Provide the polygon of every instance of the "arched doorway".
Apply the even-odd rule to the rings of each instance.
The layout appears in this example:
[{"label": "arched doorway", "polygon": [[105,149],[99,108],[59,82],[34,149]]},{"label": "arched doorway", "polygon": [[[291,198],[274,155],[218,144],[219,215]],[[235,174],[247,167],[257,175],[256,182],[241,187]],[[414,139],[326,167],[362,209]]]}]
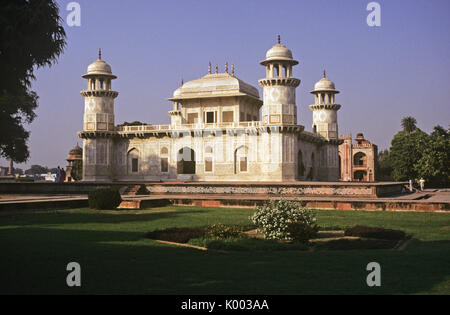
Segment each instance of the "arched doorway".
[{"label": "arched doorway", "polygon": [[184,147],[178,151],[177,160],[177,170],[178,174],[195,174],[195,167],[196,163],[195,156],[195,151],[192,149],[188,147]]},{"label": "arched doorway", "polygon": [[367,181],[367,172],[362,170],[357,170],[359,171],[355,171],[354,176],[354,180],[357,181]]},{"label": "arched doorway", "polygon": [[359,152],[354,155],[354,166],[366,166],[367,164],[367,156],[363,152]]},{"label": "arched doorway", "polygon": [[139,173],[139,151],[135,148],[134,148],[127,152],[127,165],[128,173],[129,175],[133,175]]},{"label": "arched doorway", "polygon": [[238,147],[235,151],[234,155],[235,165],[235,174],[248,172],[248,148],[243,145]]}]

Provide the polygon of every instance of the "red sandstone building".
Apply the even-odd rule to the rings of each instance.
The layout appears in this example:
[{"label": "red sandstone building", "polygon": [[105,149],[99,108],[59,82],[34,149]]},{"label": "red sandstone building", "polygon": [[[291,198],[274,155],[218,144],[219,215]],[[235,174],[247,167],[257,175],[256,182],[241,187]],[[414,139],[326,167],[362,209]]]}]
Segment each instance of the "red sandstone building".
[{"label": "red sandstone building", "polygon": [[356,143],[352,145],[352,140],[351,135],[340,136],[339,138],[344,141],[339,147],[340,180],[343,181],[360,181],[371,182],[375,181],[376,171],[377,150],[377,146],[364,138],[363,133],[358,133],[356,139]]}]

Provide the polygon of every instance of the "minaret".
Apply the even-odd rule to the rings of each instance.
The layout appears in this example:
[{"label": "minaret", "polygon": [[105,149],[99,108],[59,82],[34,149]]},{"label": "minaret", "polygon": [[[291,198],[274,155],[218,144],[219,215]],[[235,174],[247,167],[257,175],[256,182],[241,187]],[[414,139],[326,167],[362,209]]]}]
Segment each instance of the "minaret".
[{"label": "minaret", "polygon": [[114,100],[118,95],[119,93],[111,90],[111,80],[118,78],[112,74],[111,67],[106,62],[101,59],[101,50],[99,50],[99,58],[88,67],[87,72],[82,77],[88,80],[88,85],[87,90],[81,91],[81,94],[85,99],[84,126],[83,131],[114,131]]},{"label": "minaret", "polygon": [[266,77],[258,82],[264,91],[262,111],[262,119],[264,124],[273,125],[297,125],[297,113],[295,88],[300,85],[300,80],[292,77],[292,67],[298,64],[298,61],[294,60],[292,56],[292,52],[281,43],[279,35],[278,38],[278,43],[267,51],[265,60],[259,63],[266,67]]},{"label": "minaret", "polygon": [[109,182],[113,180],[114,165],[114,142],[113,137],[115,132],[114,109],[114,99],[118,96],[118,92],[112,90],[111,85],[111,80],[118,78],[112,74],[111,67],[102,59],[100,50],[99,56],[97,60],[88,66],[87,73],[82,76],[89,82],[86,90],[80,91],[85,100],[85,105],[83,131],[78,134],[83,138],[83,181],[96,181]]},{"label": "minaret", "polygon": [[338,139],[338,134],[337,111],[340,109],[341,105],[335,103],[335,94],[339,94],[339,91],[335,89],[335,86],[333,82],[326,78],[326,72],[324,71],[322,79],[316,83],[314,89],[310,93],[315,94],[315,103],[309,106],[313,113],[313,132],[318,134],[327,139]]}]

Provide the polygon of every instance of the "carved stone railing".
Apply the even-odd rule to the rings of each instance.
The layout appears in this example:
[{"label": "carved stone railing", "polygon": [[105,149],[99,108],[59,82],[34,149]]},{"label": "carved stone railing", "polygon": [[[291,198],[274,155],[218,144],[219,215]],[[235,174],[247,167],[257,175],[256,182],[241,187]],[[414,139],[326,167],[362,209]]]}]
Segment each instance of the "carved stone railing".
[{"label": "carved stone railing", "polygon": [[151,132],[156,131],[179,130],[184,130],[189,129],[193,130],[204,129],[234,128],[258,127],[262,126],[262,121],[250,121],[248,122],[240,122],[218,123],[197,123],[191,124],[169,125],[147,125],[125,126],[117,126],[115,131],[122,132],[132,132],[130,133],[139,132]]}]

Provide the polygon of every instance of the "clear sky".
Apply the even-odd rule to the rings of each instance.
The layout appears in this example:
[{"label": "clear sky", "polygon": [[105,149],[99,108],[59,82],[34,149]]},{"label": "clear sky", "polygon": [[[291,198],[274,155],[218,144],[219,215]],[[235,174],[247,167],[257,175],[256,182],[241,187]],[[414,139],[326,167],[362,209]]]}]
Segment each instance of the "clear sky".
[{"label": "clear sky", "polygon": [[[381,27],[369,27],[366,22],[368,0],[182,0],[147,1],[141,0],[78,0],[81,7],[81,27],[70,27],[64,22],[68,44],[57,64],[50,68],[38,69],[33,88],[39,95],[38,117],[28,128],[31,132],[29,143],[31,156],[28,162],[16,167],[27,168],[33,163],[53,167],[66,165],[65,159],[69,151],[77,142],[81,143],[76,134],[82,127],[84,103],[79,92],[88,85],[81,77],[90,63],[97,59],[98,49],[102,47],[103,59],[110,64],[118,79],[113,82],[113,89],[120,93],[115,103],[116,124],[136,120],[154,124],[170,123],[167,113],[173,106],[166,100],[179,85],[182,78],[186,82],[207,74],[209,60],[223,72],[225,62],[234,63],[238,77],[262,91],[256,81],[265,76],[265,69],[258,63],[265,58],[266,51],[276,44],[276,36],[280,33],[282,43],[292,50],[294,58],[301,62],[294,69],[294,76],[303,81],[297,90],[298,123],[311,130],[312,113],[307,106],[313,102],[313,96],[309,92],[321,77],[323,69],[341,92],[335,101],[343,106],[338,113],[339,133],[345,134],[361,132],[381,149],[388,148],[393,135],[399,131],[402,117],[410,115],[417,119],[419,128],[429,133],[436,124],[448,127],[450,120],[450,59],[450,0],[378,0],[381,7]],[[65,21],[69,12],[65,8],[70,1],[58,0],[61,16]],[[0,165],[7,165],[7,161],[0,159]]]}]

